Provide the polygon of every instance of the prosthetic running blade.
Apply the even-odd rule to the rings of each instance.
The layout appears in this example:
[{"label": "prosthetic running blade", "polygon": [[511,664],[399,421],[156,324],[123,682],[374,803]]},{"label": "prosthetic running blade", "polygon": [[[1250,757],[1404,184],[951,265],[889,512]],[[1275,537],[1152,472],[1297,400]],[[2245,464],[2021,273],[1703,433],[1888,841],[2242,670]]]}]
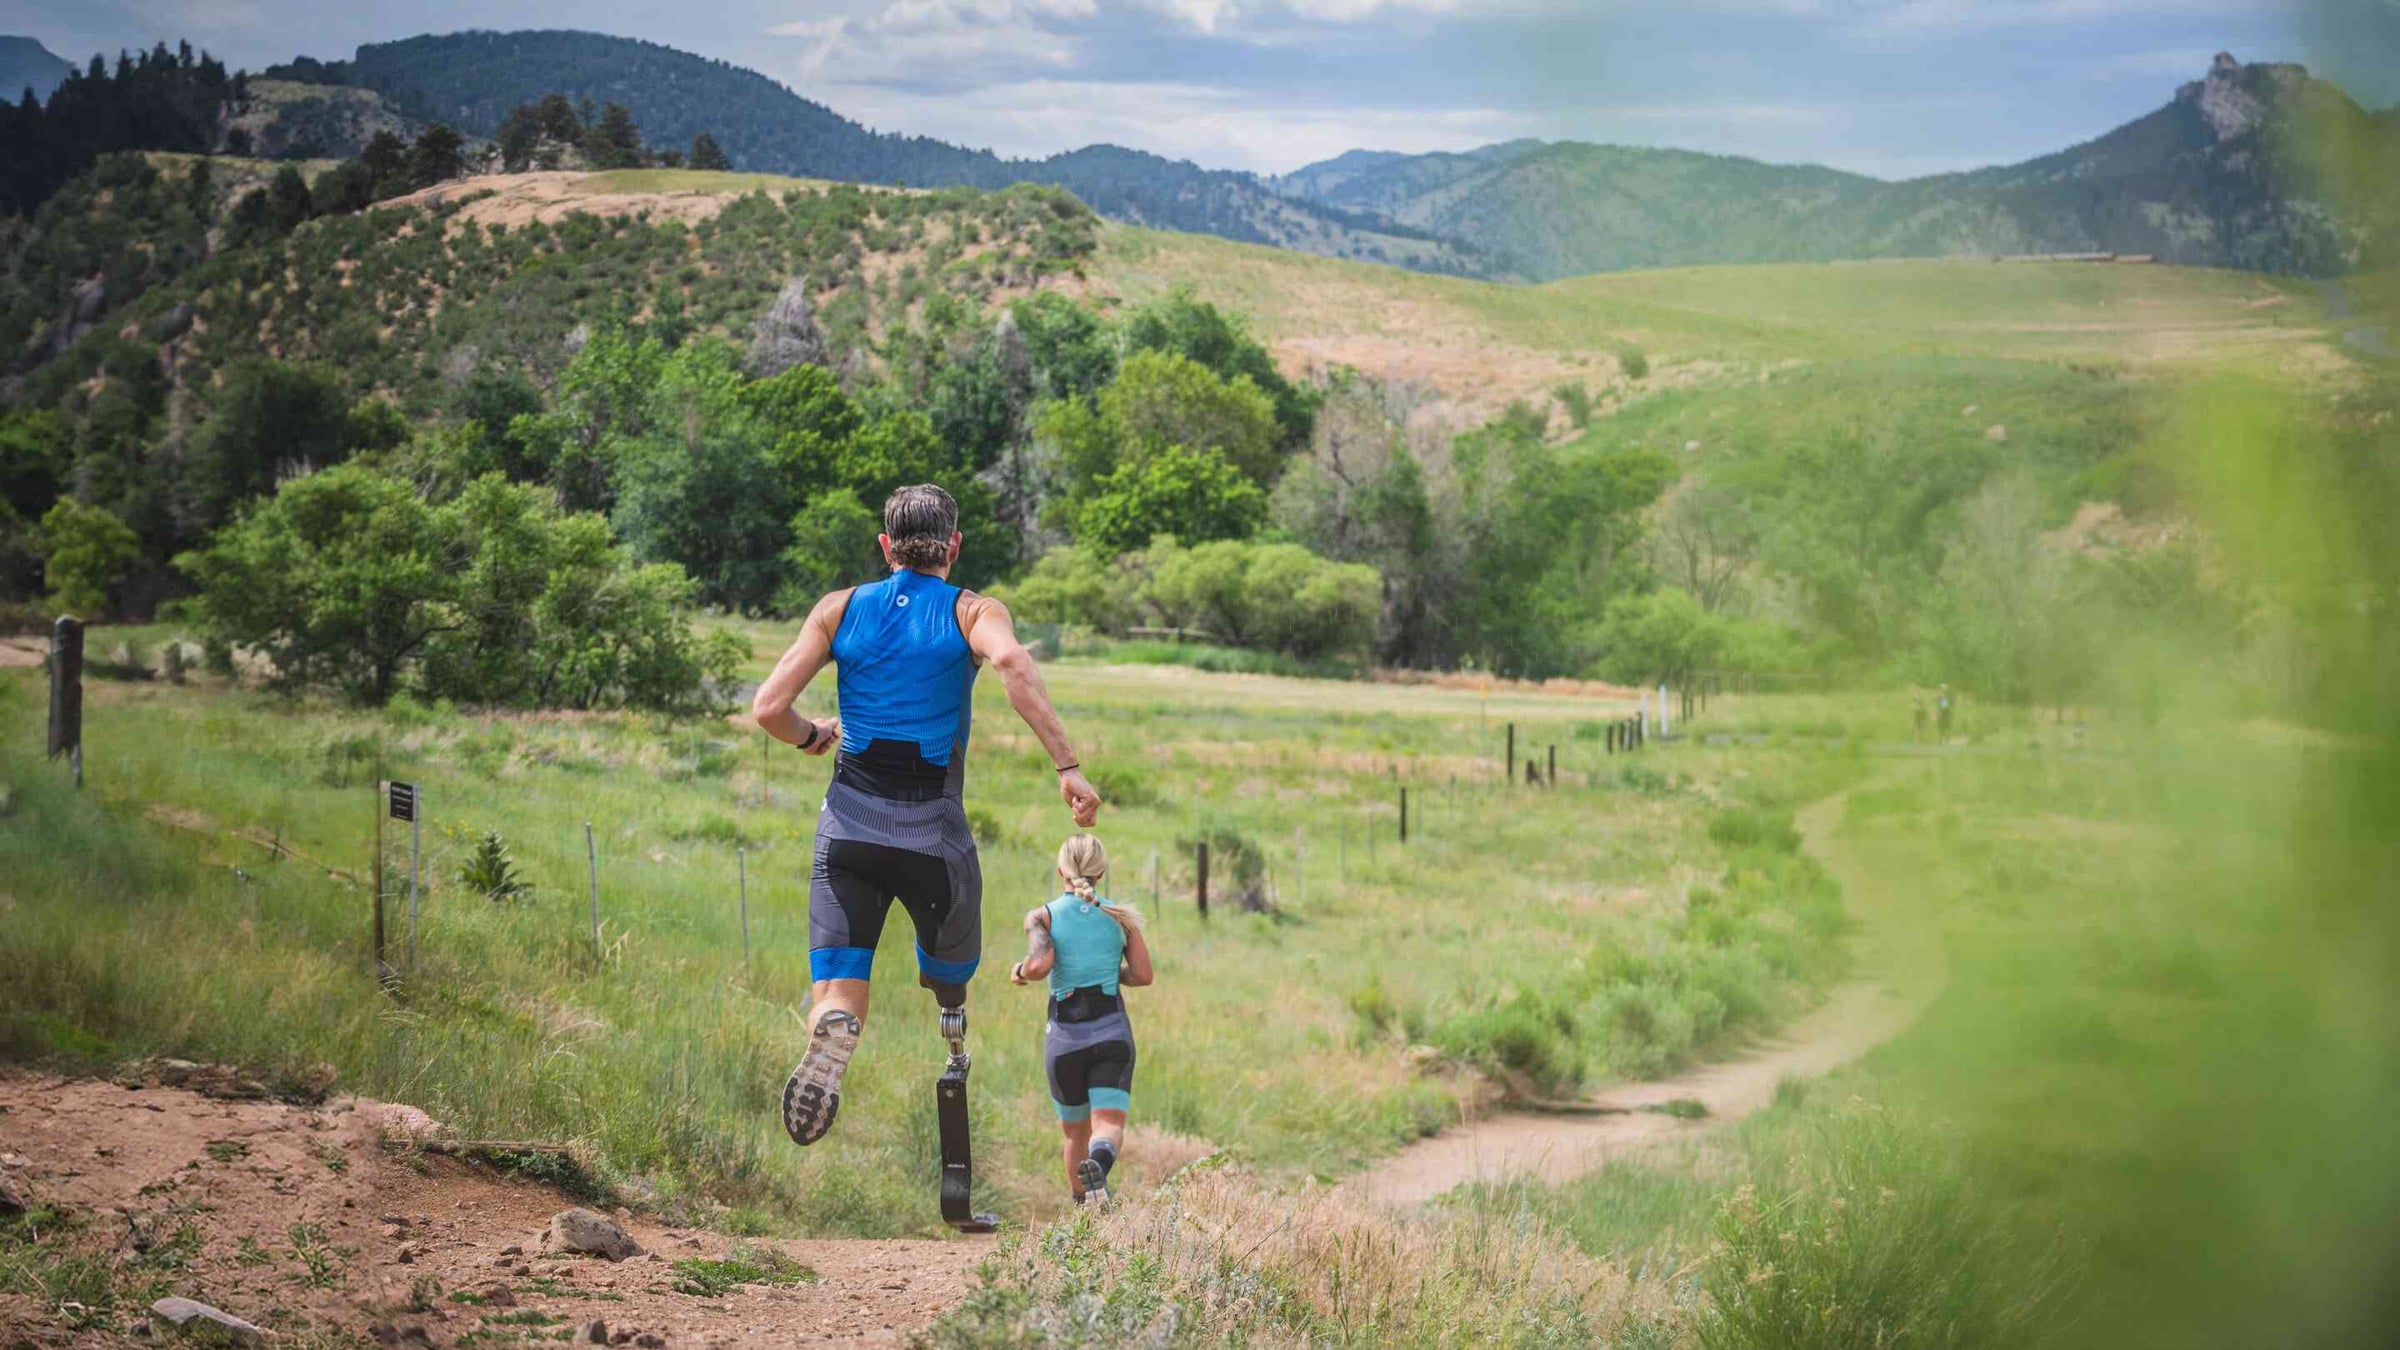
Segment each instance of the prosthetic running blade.
[{"label": "prosthetic running blade", "polygon": [[936,1096],[942,1170],[939,1201],[943,1222],[963,1233],[986,1233],[995,1232],[999,1224],[995,1215],[971,1210],[972,1170],[967,1085],[971,1059],[963,1047],[964,1009],[943,1009],[942,1030],[951,1047],[944,1072],[937,1081]]}]

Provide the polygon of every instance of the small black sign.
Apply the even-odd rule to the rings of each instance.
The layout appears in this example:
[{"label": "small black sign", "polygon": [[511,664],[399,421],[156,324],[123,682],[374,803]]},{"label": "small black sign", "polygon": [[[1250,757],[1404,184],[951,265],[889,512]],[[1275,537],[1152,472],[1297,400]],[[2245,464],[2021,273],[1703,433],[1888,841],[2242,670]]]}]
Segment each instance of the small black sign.
[{"label": "small black sign", "polygon": [[411,784],[394,781],[389,783],[389,806],[391,818],[403,821],[415,821],[417,812],[418,800],[416,787]]}]

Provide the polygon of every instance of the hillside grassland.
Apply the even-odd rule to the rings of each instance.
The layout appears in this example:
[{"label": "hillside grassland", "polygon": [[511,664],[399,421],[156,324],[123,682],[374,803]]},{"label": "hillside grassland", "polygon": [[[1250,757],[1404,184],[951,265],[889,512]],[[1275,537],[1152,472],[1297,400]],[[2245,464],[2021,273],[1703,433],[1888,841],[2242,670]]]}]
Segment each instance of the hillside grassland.
[{"label": "hillside grassland", "polygon": [[[1105,229],[1091,270],[1097,282],[1136,302],[1187,284],[1204,298],[1246,314],[1288,361],[1357,355],[1364,370],[1385,345],[1486,348],[1488,363],[1536,378],[1572,379],[1630,346],[1643,350],[1664,377],[1677,365],[1771,366],[1794,361],[1895,356],[1995,357],[2115,365],[2147,373],[2194,374],[2233,370],[2307,384],[2337,377],[2346,363],[2334,353],[2322,301],[2310,283],[2217,269],[2128,264],[2004,264],[1944,261],[1707,267],[1601,274],[1528,287],[1422,275],[1192,236],[1113,225]],[[1509,351],[1555,363],[1507,362]]]},{"label": "hillside grassland", "polygon": [[[0,1038],[14,1057],[92,1064],[156,1053],[231,1060],[290,1075],[329,1061],[350,1091],[413,1103],[469,1135],[580,1140],[608,1172],[691,1214],[792,1232],[890,1234],[929,1230],[935,1169],[927,1090],[940,1061],[930,1001],[914,993],[907,924],[886,927],[874,1024],[846,1088],[841,1130],[805,1155],[781,1138],[773,1103],[802,1038],[810,807],[826,770],[729,723],[622,716],[485,716],[400,704],[380,715],[208,685],[98,684],[86,718],[88,791],[78,796],[18,748],[4,761],[28,829],[9,831]],[[1112,891],[1148,907],[1153,853],[1164,890],[1152,920],[1163,978],[1133,1001],[1145,1047],[1136,1114],[1161,1160],[1222,1149],[1279,1175],[1334,1175],[1454,1118],[1484,1078],[1547,1094],[1597,1077],[1650,1074],[1787,1017],[1840,971],[1838,892],[1762,827],[1711,834],[1719,815],[1766,819],[1851,774],[1849,730],[1803,717],[1742,758],[1608,760],[1597,734],[1612,705],[1491,694],[1487,723],[1459,691],[1385,690],[1370,711],[1340,682],[1236,679],[1065,663],[1049,671],[1060,707],[1111,806],[1100,826],[1117,862]],[[969,799],[984,846],[986,962],[973,1002],[978,1147],[986,1198],[1016,1218],[1056,1208],[1055,1154],[1038,1057],[1041,1000],[1000,977],[1021,944],[1018,916],[1051,894],[1050,857],[1065,829],[1046,759],[983,681]],[[366,973],[369,785],[377,766],[425,791],[425,866],[416,972],[387,1005]],[[464,888],[458,870],[485,831],[502,834],[532,895],[498,904]],[[1524,754],[1557,743],[1562,779],[1555,791],[1492,782],[1507,720]],[[37,676],[5,681],[12,747],[41,719]],[[1194,913],[1191,840],[1212,841],[1212,918]],[[600,856],[598,954],[587,914],[585,821]],[[736,848],[746,849],[752,960],[743,963]],[[1448,1072],[1411,1068],[1407,1045],[1433,1044]],[[405,901],[393,899],[391,960],[404,964]],[[393,895],[405,893],[404,834],[393,828]],[[1396,838],[1400,787],[1413,791],[1409,842]],[[761,663],[781,637],[759,630]]]},{"label": "hillside grassland", "polygon": [[[1904,889],[1916,914],[1947,933],[1950,971],[1946,991],[1903,1035],[1827,1081],[1787,1084],[1775,1107],[1710,1140],[1627,1159],[1565,1187],[1511,1186],[1458,1194],[1456,1207],[1485,1221],[1537,1221],[1591,1254],[1650,1271],[1738,1259],[1709,1293],[1771,1344],[1796,1343],[1809,1313],[1833,1318],[1893,1294],[1856,1280],[1868,1268],[1913,1269],[1919,1294],[1964,1325],[2011,1326],[2006,1343],[2038,1343],[2038,1329],[2079,1344],[2178,1345],[2300,1338],[2330,1344],[2358,1331],[2340,1299],[2302,1310],[2273,1298],[2278,1287],[2363,1288],[2390,1236],[2389,1148],[2355,1129],[2390,1086],[2368,1066],[2380,1045],[2353,1030],[2382,1000],[2365,989],[2367,957],[2334,938],[2366,920],[2329,884],[2345,868],[2305,860],[2367,819],[2333,802],[2373,770],[2365,746],[2296,740],[2267,728],[2094,726],[2090,738],[2038,723],[2024,743],[1877,766],[1849,796],[1840,838],[1853,863],[1843,882]],[[1784,1229],[1839,1237],[1794,1249]]]},{"label": "hillside grassland", "polygon": [[[2389,1140],[2371,1123],[2393,1098],[2377,1062],[2389,999],[2372,974],[2385,956],[2360,948],[2389,926],[2344,885],[2382,847],[2363,834],[2389,800],[2369,786],[2388,761],[2366,743],[2295,736],[2277,725],[1978,713],[1964,742],[1938,747],[1904,742],[1888,694],[1762,701],[1874,733],[1853,760],[1828,858],[1854,904],[1895,900],[1900,922],[1934,930],[1948,953],[1945,991],[1901,1036],[1824,1080],[1786,1080],[1768,1109],[1729,1127],[1620,1158],[1576,1182],[1465,1188],[1443,1199],[1436,1224],[1379,1218],[1317,1192],[1257,1201],[1247,1187],[1206,1178],[1003,1251],[989,1290],[950,1315],[948,1344],[995,1344],[1094,1303],[1115,1335],[1154,1332],[1173,1308],[1181,1344],[1300,1344],[1328,1338],[1393,1344],[1540,1343],[1731,1346],[2248,1344],[2285,1338],[2366,1345],[2381,1333],[2371,1302],[2344,1296],[2297,1308],[2278,1291],[2372,1289],[2393,1231]],[[1723,757],[1772,775],[1743,748],[1684,745],[1661,757],[1681,770]],[[1231,1261],[1266,1292],[1246,1300],[1221,1277]]]}]

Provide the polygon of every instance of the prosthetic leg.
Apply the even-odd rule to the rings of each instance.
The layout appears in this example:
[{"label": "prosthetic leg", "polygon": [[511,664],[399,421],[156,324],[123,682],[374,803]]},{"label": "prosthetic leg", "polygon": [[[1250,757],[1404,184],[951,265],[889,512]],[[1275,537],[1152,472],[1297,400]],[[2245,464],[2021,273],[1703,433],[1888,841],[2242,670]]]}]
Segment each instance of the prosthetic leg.
[{"label": "prosthetic leg", "polygon": [[935,1085],[942,1171],[939,1198],[942,1221],[960,1232],[989,1233],[997,1229],[996,1216],[971,1210],[972,1167],[967,1087],[971,1058],[964,1046],[966,1022],[964,985],[927,982],[940,1005],[940,1029],[950,1048],[945,1069]]}]

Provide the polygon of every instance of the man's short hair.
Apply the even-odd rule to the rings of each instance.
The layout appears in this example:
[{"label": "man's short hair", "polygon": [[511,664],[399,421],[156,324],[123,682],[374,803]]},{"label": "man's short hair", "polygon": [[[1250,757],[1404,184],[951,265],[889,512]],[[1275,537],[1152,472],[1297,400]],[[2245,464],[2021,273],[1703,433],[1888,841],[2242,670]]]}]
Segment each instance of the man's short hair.
[{"label": "man's short hair", "polygon": [[938,485],[922,484],[897,488],[887,499],[884,509],[884,532],[891,541],[891,558],[897,565],[919,570],[931,570],[948,564],[950,540],[957,531],[958,507],[952,496]]}]

